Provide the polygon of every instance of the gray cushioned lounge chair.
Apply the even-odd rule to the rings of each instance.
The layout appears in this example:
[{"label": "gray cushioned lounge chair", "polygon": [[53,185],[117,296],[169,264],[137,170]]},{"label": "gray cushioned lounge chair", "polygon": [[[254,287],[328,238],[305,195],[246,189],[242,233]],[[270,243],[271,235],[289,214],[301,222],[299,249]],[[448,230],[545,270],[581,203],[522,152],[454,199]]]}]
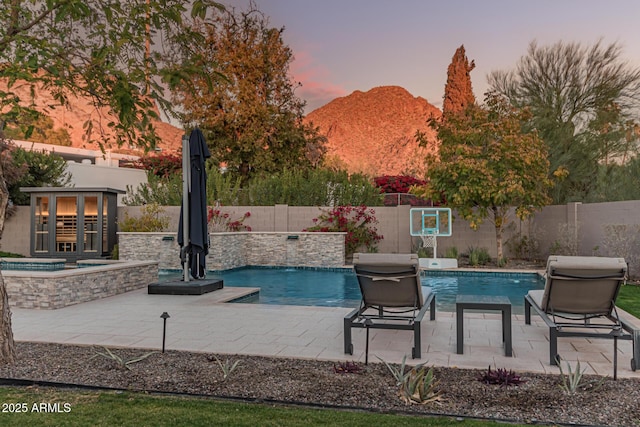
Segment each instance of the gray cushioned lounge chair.
[{"label": "gray cushioned lounge chair", "polygon": [[363,254],[355,253],[353,259],[354,269],[356,273],[362,296],[359,308],[355,309],[344,318],[344,341],[345,353],[353,355],[353,347],[351,335],[351,328],[367,328],[367,355],[368,353],[368,328],[381,329],[414,330],[414,346],[412,350],[412,358],[421,358],[421,341],[420,337],[421,323],[427,309],[430,309],[431,320],[435,320],[435,295],[430,288],[421,286],[418,259],[416,254]]},{"label": "gray cushioned lounge chair", "polygon": [[563,256],[550,256],[547,263],[546,274],[546,282],[544,290],[531,290],[525,297],[525,324],[531,324],[531,307],[537,312],[549,327],[550,353],[550,365],[557,365],[559,358],[557,351],[557,337],[610,338],[614,343],[614,379],[617,372],[617,339],[633,340],[633,355],[631,361],[632,370],[636,370],[639,349],[638,344],[639,332],[630,324],[619,317],[615,304],[620,288],[626,279],[627,265],[623,258]]}]

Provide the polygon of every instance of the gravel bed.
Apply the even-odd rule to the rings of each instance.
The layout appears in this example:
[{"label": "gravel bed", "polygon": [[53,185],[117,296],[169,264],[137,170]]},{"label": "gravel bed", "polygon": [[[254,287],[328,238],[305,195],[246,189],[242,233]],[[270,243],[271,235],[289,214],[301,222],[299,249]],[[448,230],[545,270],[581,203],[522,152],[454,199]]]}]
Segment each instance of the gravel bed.
[{"label": "gravel bed", "polygon": [[[562,390],[560,375],[517,372],[526,382],[510,387],[484,384],[477,379],[487,371],[434,367],[440,401],[423,405],[405,404],[399,397],[395,381],[383,363],[358,364],[360,373],[339,373],[340,364],[324,361],[175,351],[157,352],[125,369],[111,359],[95,356],[98,351],[105,352],[105,348],[42,343],[18,342],[18,361],[13,365],[0,367],[0,377],[6,378],[56,382],[144,391],[171,392],[289,403],[351,408],[394,413],[429,414],[489,418],[527,423],[536,423],[620,426],[640,426],[640,381],[636,379],[614,379],[586,376],[584,384],[598,382],[597,389],[587,388],[571,395]],[[109,349],[126,361],[148,353],[141,349]],[[239,363],[225,380],[220,363]]]}]

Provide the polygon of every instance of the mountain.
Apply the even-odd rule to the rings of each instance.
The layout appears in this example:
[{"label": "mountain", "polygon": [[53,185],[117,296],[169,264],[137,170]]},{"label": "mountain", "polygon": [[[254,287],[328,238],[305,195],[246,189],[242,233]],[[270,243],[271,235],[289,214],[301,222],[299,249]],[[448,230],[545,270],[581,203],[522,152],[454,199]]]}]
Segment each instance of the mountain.
[{"label": "mountain", "polygon": [[[96,150],[100,149],[97,143],[89,143],[84,139],[85,133],[84,125],[87,120],[92,119],[95,128],[100,122],[107,123],[110,119],[109,109],[105,108],[95,109],[88,98],[76,96],[72,94],[68,94],[68,106],[60,106],[49,91],[37,85],[32,90],[29,84],[17,82],[11,89],[23,100],[34,103],[34,108],[53,119],[54,129],[65,129],[69,134],[72,147]],[[158,145],[164,152],[175,153],[181,148],[181,138],[185,131],[164,122],[158,121],[154,125],[161,141]],[[103,148],[115,152],[142,155],[143,151],[134,147],[112,147],[107,145]],[[6,83],[0,81],[0,91],[7,89]],[[98,139],[98,135],[94,134],[93,139]]]},{"label": "mountain", "polygon": [[305,121],[319,127],[321,133],[327,137],[327,160],[329,164],[344,166],[350,172],[363,172],[373,176],[406,174],[420,176],[424,173],[424,157],[428,152],[427,148],[419,147],[414,136],[418,130],[425,132],[429,140],[435,141],[435,131],[426,124],[429,117],[440,117],[441,111],[423,98],[413,96],[406,90],[397,86],[383,86],[374,88],[366,92],[356,91],[347,96],[336,99],[310,113],[305,117]]}]

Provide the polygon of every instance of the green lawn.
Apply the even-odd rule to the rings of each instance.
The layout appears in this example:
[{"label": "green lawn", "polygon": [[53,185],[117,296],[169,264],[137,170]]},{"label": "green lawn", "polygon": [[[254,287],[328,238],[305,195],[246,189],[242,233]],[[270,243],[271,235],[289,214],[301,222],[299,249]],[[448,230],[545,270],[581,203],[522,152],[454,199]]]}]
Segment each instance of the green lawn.
[{"label": "green lawn", "polygon": [[619,295],[616,301],[616,305],[626,311],[638,318],[640,318],[640,285],[628,284],[621,288]]},{"label": "green lawn", "polygon": [[[225,402],[201,398],[163,397],[139,393],[95,392],[29,388],[0,388],[0,397],[3,412],[0,416],[0,425],[7,426],[118,426],[295,426],[307,427],[319,425],[332,426],[394,427],[399,426],[454,426],[477,427],[515,425],[481,421],[459,421],[454,418],[381,414],[362,412],[275,406],[265,404]],[[36,412],[34,408],[39,408],[41,403],[48,404],[50,409],[58,408],[59,412],[50,413]],[[26,412],[15,413],[16,405],[26,408]]]}]

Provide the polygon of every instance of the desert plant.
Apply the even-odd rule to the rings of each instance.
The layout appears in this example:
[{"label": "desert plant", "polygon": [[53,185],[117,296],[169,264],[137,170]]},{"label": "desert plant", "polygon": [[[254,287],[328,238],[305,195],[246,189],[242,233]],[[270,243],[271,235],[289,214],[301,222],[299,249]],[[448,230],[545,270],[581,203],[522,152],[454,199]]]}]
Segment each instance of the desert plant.
[{"label": "desert plant", "polygon": [[566,223],[558,224],[558,234],[557,232],[558,239],[555,240],[550,249],[550,255],[562,255],[573,256],[578,255],[579,239],[579,226]]},{"label": "desert plant", "polygon": [[355,362],[351,362],[347,361],[348,362],[339,362],[333,365],[334,372],[342,374],[352,373],[359,374],[365,372],[361,365],[359,365]]},{"label": "desert plant", "polygon": [[496,262],[497,266],[501,268],[506,266],[508,263],[508,259],[505,257],[503,257],[496,260]]},{"label": "desert plant", "polygon": [[567,367],[567,371],[566,375],[562,367],[562,362],[559,356],[555,358],[559,369],[562,380],[562,384],[560,386],[562,390],[569,394],[574,394],[580,390],[588,390],[593,391],[598,389],[604,381],[604,377],[598,380],[583,381],[585,369],[581,370],[579,359],[576,363],[575,372],[572,368],[569,362],[565,362]]},{"label": "desert plant", "polygon": [[101,357],[114,361],[119,368],[131,370],[130,365],[144,360],[150,356],[158,352],[153,351],[131,359],[126,359],[114,353],[107,347],[103,347],[105,352],[98,351],[90,358]]},{"label": "desert plant", "polygon": [[618,224],[608,224],[603,226],[604,230],[603,246],[609,256],[622,257],[630,264],[630,270],[629,274],[634,277],[638,276],[638,270],[640,267],[640,253],[637,248],[640,247],[640,225]]},{"label": "desert plant", "polygon": [[169,226],[169,217],[161,215],[164,213],[164,208],[155,203],[142,206],[142,214],[138,217],[130,217],[125,211],[124,220],[118,223],[121,232],[158,232],[163,231]]},{"label": "desert plant", "polygon": [[[407,355],[404,355],[403,359],[399,367],[395,367],[389,363],[378,357],[378,359],[384,363],[396,381],[396,385],[400,386],[407,380],[409,373],[405,372],[406,368],[406,361]],[[418,367],[422,367],[426,362],[415,366]]]},{"label": "desert plant", "polygon": [[437,388],[437,382],[434,375],[433,367],[428,369],[423,366],[412,368],[408,373],[405,380],[401,386],[399,393],[401,399],[407,404],[425,404],[438,401],[442,398]]},{"label": "desert plant", "polygon": [[433,257],[433,248],[421,247],[417,249],[417,254],[419,258],[428,258]]},{"label": "desert plant", "polygon": [[452,247],[448,247],[445,251],[445,253],[444,257],[446,258],[457,259],[459,254],[458,251],[457,247],[453,246]]},{"label": "desert plant", "polygon": [[232,363],[230,359],[225,359],[223,363],[217,356],[213,356],[213,360],[215,360],[220,368],[223,376],[223,381],[227,379],[233,372],[237,367],[239,363],[239,359]]},{"label": "desert plant", "polygon": [[523,379],[517,374],[513,371],[505,368],[500,368],[493,370],[489,366],[487,371],[482,373],[479,377],[478,381],[491,385],[500,385],[505,387],[513,385],[519,385],[527,381]]},{"label": "desert plant", "polygon": [[407,356],[405,354],[401,363],[398,368],[378,357],[386,366],[394,378],[399,389],[399,396],[405,403],[409,404],[413,403],[424,404],[440,400],[440,396],[436,389],[437,382],[435,380],[433,372],[433,368],[426,369],[424,366],[426,362],[420,363],[406,372],[406,362]]},{"label": "desert plant", "polygon": [[469,247],[468,252],[469,263],[471,266],[486,265],[491,259],[487,249],[483,248],[473,247]]}]

